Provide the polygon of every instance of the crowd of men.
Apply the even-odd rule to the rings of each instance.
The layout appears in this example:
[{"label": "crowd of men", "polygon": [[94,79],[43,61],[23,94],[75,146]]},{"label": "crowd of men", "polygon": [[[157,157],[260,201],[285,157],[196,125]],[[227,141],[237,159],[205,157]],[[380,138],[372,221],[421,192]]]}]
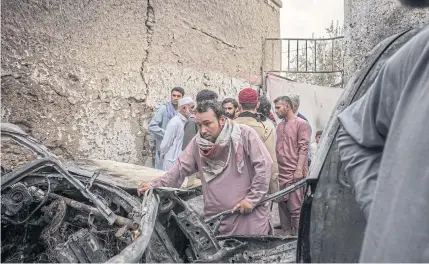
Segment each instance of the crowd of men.
[{"label": "crowd of men", "polygon": [[[306,118],[298,112],[300,101],[298,94],[290,94],[277,98],[273,101],[276,114],[281,121],[277,124],[271,109],[272,103],[264,96],[260,97],[257,91],[251,88],[242,89],[238,95],[238,101],[233,98],[227,98],[220,102],[217,93],[206,89],[199,92],[195,99],[185,96],[184,88],[176,87],[171,90],[171,101],[159,107],[149,126],[149,131],[155,138],[155,168],[166,171],[166,175],[149,183],[143,183],[138,187],[139,194],[149,188],[162,187],[190,187],[196,178],[201,182],[203,192],[205,217],[209,217],[226,210],[239,210],[240,214],[234,215],[223,220],[219,229],[221,235],[273,234],[273,228],[281,228],[286,234],[296,235],[299,222],[300,208],[303,198],[303,188],[277,200],[281,226],[273,227],[270,220],[273,206],[271,202],[259,205],[263,198],[284,188],[307,176],[311,155],[310,146],[311,127]],[[320,137],[319,131],[316,136]]]},{"label": "crowd of men", "polygon": [[[429,227],[428,223],[429,209],[429,193],[427,187],[429,183],[428,144],[421,143],[429,129],[427,118],[429,110],[429,65],[429,27],[425,27],[390,58],[386,61],[367,93],[337,116],[341,126],[336,139],[341,159],[357,201],[366,217],[367,222],[359,262],[369,263],[384,262],[429,262]],[[241,213],[225,219],[221,224],[220,233],[224,235],[237,234],[271,234],[273,230],[270,221],[270,203],[255,207],[264,196],[305,176],[322,133],[318,131],[309,153],[311,129],[303,116],[298,113],[299,95],[282,96],[274,100],[276,115],[282,119],[277,125],[270,112],[271,103],[250,89],[243,89],[238,96],[238,102],[233,99],[224,100],[223,109],[215,93],[205,90],[200,92],[196,99],[196,108],[191,98],[181,100],[185,92],[180,88],[173,88],[171,102],[158,110],[149,130],[157,137],[157,168],[162,168],[164,154],[160,149],[169,120],[177,113],[184,124],[182,151],[164,176],[149,183],[141,183],[138,188],[139,193],[158,186],[179,187],[189,175],[196,173],[201,180],[206,217],[231,208],[239,209]],[[282,228],[293,234],[298,226],[299,208],[302,198],[302,190],[298,190],[278,201]],[[429,0],[400,0],[404,4],[413,7],[429,7]]]}]

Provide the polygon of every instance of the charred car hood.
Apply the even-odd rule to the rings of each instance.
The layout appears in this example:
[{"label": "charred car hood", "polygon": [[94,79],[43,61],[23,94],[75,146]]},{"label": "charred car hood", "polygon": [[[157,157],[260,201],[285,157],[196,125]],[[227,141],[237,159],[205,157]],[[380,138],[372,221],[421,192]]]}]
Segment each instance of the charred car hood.
[{"label": "charred car hood", "polygon": [[[31,262],[43,260],[47,262],[168,262],[295,262],[296,237],[258,236],[217,236],[215,228],[202,217],[204,213],[201,186],[189,189],[159,188],[146,192],[142,200],[136,196],[136,188],[142,180],[149,181],[164,174],[164,172],[141,166],[105,160],[81,160],[63,163],[35,139],[27,135],[17,126],[10,124],[1,124],[2,137],[8,137],[34,152],[38,158],[19,168],[4,174],[2,169],[1,187],[2,191],[2,212],[2,260],[9,262]],[[105,257],[105,248],[117,250],[120,245],[119,251],[113,256]],[[19,222],[24,222],[29,220],[34,228],[22,227]],[[16,252],[25,257],[16,259]],[[44,255],[50,255],[52,259],[47,259]],[[16,240],[23,241],[16,246]],[[12,234],[20,238],[14,240]],[[27,214],[26,207],[32,212]],[[110,234],[107,238],[104,234]]]},{"label": "charred car hood", "polygon": [[65,163],[68,170],[74,173],[85,174],[89,177],[95,174],[98,174],[97,179],[107,183],[115,185],[125,189],[137,189],[137,186],[143,181],[149,182],[159,177],[164,175],[165,172],[163,171],[148,167],[132,164],[108,160],[86,159],[81,159]]},{"label": "charred car hood", "polygon": [[[155,177],[163,173],[130,164],[120,164],[108,161],[97,161],[87,162],[80,165],[69,163],[65,165],[43,145],[14,124],[1,123],[1,136],[12,140],[35,154],[36,159],[12,171],[2,170],[1,184],[2,196],[2,260],[15,262],[34,261],[35,257],[45,261],[64,262],[140,262],[152,235],[158,211],[159,197],[151,191],[146,193],[143,201],[123,190],[137,187],[137,175],[151,174]],[[108,260],[108,254],[103,253],[103,247],[112,245],[113,241],[103,245],[97,234],[110,232],[121,245],[118,253]],[[18,238],[24,228],[22,240],[28,241],[21,245],[9,236],[12,231]],[[12,255],[7,255],[9,251],[13,253],[22,251],[21,258],[17,259]],[[31,239],[39,237],[40,245],[35,246]],[[108,228],[110,226],[110,231],[97,230],[101,227]],[[129,181],[124,181],[128,172],[131,176]],[[69,226],[82,226],[78,230]]]}]

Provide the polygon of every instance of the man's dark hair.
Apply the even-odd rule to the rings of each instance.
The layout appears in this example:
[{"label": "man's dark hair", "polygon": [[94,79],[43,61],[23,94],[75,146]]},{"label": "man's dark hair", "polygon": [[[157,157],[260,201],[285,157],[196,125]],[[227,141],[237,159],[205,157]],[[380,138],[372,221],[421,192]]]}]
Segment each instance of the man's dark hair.
[{"label": "man's dark hair", "polygon": [[213,91],[206,89],[199,91],[196,96],[196,99],[197,103],[204,101],[212,100],[216,101],[218,99],[218,95]]},{"label": "man's dark hair", "polygon": [[222,101],[222,106],[227,103],[232,103],[234,107],[234,108],[238,108],[238,104],[237,100],[236,100],[233,98],[227,98]]},{"label": "man's dark hair", "polygon": [[321,136],[323,132],[324,131],[317,131],[316,133],[316,137],[319,136]]},{"label": "man's dark hair", "polygon": [[176,92],[174,91],[181,93],[183,97],[185,94],[185,92],[183,88],[181,87],[174,87],[171,91],[171,93]]},{"label": "man's dark hair", "polygon": [[241,105],[242,109],[246,111],[250,110],[254,110],[256,108],[257,104],[243,103]]},{"label": "man's dark hair", "polygon": [[293,105],[291,99],[287,96],[281,96],[277,98],[274,101],[275,105],[276,104],[280,102],[285,103],[283,104],[287,104],[289,105],[291,109],[293,109]]},{"label": "man's dark hair", "polygon": [[266,117],[269,117],[271,109],[271,102],[264,96],[263,96],[259,98],[259,102],[260,104],[258,109],[257,110],[259,113]]},{"label": "man's dark hair", "polygon": [[215,114],[216,118],[219,120],[224,114],[224,112],[221,103],[215,100],[203,100],[205,101],[198,102],[198,104],[196,110],[199,113],[203,113],[207,112],[211,109]]}]

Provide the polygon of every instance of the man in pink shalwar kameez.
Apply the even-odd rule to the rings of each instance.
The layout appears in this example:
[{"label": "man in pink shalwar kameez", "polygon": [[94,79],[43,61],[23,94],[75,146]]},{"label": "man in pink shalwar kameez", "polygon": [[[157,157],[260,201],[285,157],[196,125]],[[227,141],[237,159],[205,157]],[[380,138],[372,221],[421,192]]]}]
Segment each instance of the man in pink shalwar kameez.
[{"label": "man in pink shalwar kameez", "polygon": [[220,235],[266,235],[273,232],[270,223],[270,212],[267,203],[254,208],[259,201],[267,195],[273,163],[269,153],[259,135],[251,127],[235,124],[223,115],[223,109],[219,102],[210,101],[198,102],[196,120],[199,127],[199,132],[181,154],[173,167],[164,176],[157,179],[148,184],[140,184],[138,190],[139,194],[150,188],[161,187],[179,187],[186,176],[191,175],[199,171],[203,173],[201,178],[204,201],[204,207],[205,217],[209,217],[226,210],[235,209],[240,209],[240,214],[236,214],[226,218],[222,222],[219,229]]},{"label": "man in pink shalwar kameez", "polygon": [[[308,147],[310,134],[309,127],[306,121],[295,116],[290,98],[285,95],[274,100],[276,114],[283,119],[277,126],[277,136],[276,151],[279,169],[279,181],[280,189],[283,189],[295,182],[307,176],[308,170]],[[281,227],[285,232],[291,235],[296,235],[299,223],[300,210],[303,198],[303,189],[299,189],[285,196],[283,200],[278,203]]]}]

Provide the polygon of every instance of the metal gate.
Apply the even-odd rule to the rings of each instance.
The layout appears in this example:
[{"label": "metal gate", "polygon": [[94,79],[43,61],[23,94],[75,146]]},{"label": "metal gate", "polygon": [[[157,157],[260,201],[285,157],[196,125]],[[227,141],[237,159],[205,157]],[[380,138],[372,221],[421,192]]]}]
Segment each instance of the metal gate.
[{"label": "metal gate", "polygon": [[344,67],[343,36],[330,38],[312,38],[308,39],[302,38],[266,38],[263,45],[262,67],[263,85],[265,90],[265,77],[269,74],[284,78],[289,80],[324,86],[343,87],[343,69]]}]

